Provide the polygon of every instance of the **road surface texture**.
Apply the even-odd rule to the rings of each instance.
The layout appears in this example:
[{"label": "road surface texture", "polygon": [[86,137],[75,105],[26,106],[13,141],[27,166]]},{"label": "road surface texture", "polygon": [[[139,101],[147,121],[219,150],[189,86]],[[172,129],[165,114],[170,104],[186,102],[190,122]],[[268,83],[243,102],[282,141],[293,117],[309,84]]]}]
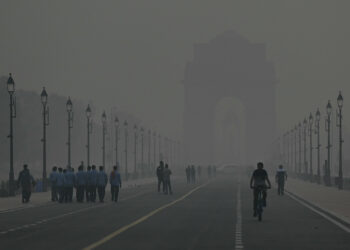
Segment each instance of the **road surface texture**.
[{"label": "road surface texture", "polygon": [[137,249],[148,250],[158,249],[162,250],[217,249],[257,249],[261,250],[302,249],[328,250],[349,249],[350,243],[350,233],[288,196],[277,196],[275,188],[268,191],[268,203],[263,215],[263,221],[259,222],[252,215],[252,191],[250,190],[247,176],[240,176],[238,170],[234,168],[225,168],[217,177],[210,180],[204,179],[196,184],[187,184],[183,181],[178,179],[173,183],[174,195],[166,195],[157,193],[155,184],[149,184],[136,188],[125,190],[121,189],[120,200],[117,204],[110,202],[108,194],[105,203],[63,204],[52,204],[15,211],[11,211],[0,214],[0,249],[4,250],[27,249],[112,249],[133,250]]}]

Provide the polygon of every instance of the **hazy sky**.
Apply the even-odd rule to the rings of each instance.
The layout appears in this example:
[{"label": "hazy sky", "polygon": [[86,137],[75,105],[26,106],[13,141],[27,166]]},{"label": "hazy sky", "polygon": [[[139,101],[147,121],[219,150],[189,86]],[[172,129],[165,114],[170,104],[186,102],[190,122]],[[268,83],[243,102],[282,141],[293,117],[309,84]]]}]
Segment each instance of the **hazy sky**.
[{"label": "hazy sky", "polygon": [[[208,42],[217,35],[227,30],[234,30],[254,42],[262,42],[267,44],[268,56],[275,64],[279,83],[276,87],[279,125],[283,128],[288,127],[319,106],[324,110],[327,100],[332,97],[334,105],[338,89],[344,90],[345,106],[350,92],[349,81],[350,36],[349,23],[350,1],[320,0],[258,1],[210,0],[169,0],[81,1],[32,1],[1,0],[0,17],[0,74],[14,73],[18,88],[39,91],[46,85],[48,93],[55,92],[94,102],[102,108],[113,106],[134,113],[148,124],[156,125],[172,135],[182,134],[183,88],[181,84],[186,62],[192,59],[193,43]],[[345,109],[345,114],[350,114],[349,109]]]}]

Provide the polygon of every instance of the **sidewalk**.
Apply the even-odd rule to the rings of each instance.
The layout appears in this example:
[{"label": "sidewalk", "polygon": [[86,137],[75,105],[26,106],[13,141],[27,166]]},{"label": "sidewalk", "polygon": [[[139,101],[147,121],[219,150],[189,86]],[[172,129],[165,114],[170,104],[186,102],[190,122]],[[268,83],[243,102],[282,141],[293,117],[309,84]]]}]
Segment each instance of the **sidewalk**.
[{"label": "sidewalk", "polygon": [[350,190],[339,190],[334,187],[328,187],[314,183],[309,182],[295,179],[289,178],[286,183],[286,190],[300,198],[319,208],[332,215],[349,224],[350,224]]},{"label": "sidewalk", "polygon": [[[29,203],[22,204],[21,200],[21,196],[19,195],[12,197],[0,198],[0,213],[4,213],[10,211],[22,210],[22,209],[34,207],[43,206],[49,205],[54,203],[51,202],[51,193],[49,190],[48,192],[32,193],[31,198]],[[125,189],[136,187],[156,182],[156,178],[152,177],[153,178],[148,178],[137,180],[132,180],[123,182],[123,184],[122,188]]]}]

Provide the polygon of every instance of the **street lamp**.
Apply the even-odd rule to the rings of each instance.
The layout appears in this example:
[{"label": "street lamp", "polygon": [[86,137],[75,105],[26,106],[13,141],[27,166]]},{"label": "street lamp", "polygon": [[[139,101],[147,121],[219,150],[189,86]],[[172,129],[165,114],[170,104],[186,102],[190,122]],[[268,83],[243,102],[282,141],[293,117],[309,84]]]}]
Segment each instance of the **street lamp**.
[{"label": "street lamp", "polygon": [[310,113],[309,118],[309,138],[310,158],[309,162],[310,176],[310,180],[312,183],[313,179],[313,143],[312,139],[313,127],[313,118],[312,113]]},{"label": "street lamp", "polygon": [[13,119],[16,118],[16,102],[14,94],[15,92],[15,83],[12,77],[12,76],[11,72],[7,81],[7,90],[9,94],[10,98],[10,133],[8,137],[9,139],[10,137],[10,162],[9,183],[9,195],[14,197],[15,193],[14,170],[13,161]]},{"label": "street lamp", "polygon": [[118,164],[118,150],[119,134],[119,121],[118,117],[115,117],[115,121],[114,119],[115,125],[115,151],[116,157],[115,155],[116,159],[116,167]]},{"label": "street lamp", "polygon": [[308,123],[306,118],[304,118],[303,125],[303,133],[304,149],[304,175],[306,179],[308,172],[307,153],[307,129]]},{"label": "street lamp", "polygon": [[315,132],[317,135],[317,169],[317,180],[319,184],[320,182],[321,175],[320,164],[320,130],[320,123],[321,115],[319,109],[317,109],[316,114],[315,131]]},{"label": "street lamp", "polygon": [[157,163],[156,162],[156,131],[154,131],[153,134],[153,142],[154,146],[153,144],[154,148],[153,150],[154,152],[153,151],[154,155],[153,157],[154,159],[154,164],[153,165],[155,169]]},{"label": "street lamp", "polygon": [[107,117],[105,111],[104,111],[102,115],[102,140],[103,138],[102,143],[102,166],[105,167],[105,141],[106,131]]},{"label": "street lamp", "polygon": [[47,189],[47,182],[46,163],[46,126],[50,125],[49,124],[49,109],[47,105],[48,100],[48,96],[44,86],[41,95],[41,102],[43,106],[43,113],[42,111],[43,119],[43,136],[42,140],[43,144],[43,191],[46,191]]},{"label": "street lamp", "polygon": [[338,107],[337,118],[337,125],[339,128],[339,172],[338,187],[339,189],[343,189],[343,179],[342,158],[342,146],[343,142],[342,133],[342,121],[343,117],[342,116],[343,98],[341,93],[340,91],[337,100]]},{"label": "street lamp", "polygon": [[150,174],[151,170],[151,139],[152,133],[150,129],[148,131],[148,171]]},{"label": "street lamp", "polygon": [[158,134],[158,139],[159,153],[159,161],[162,161],[163,159],[162,151],[161,144],[161,134]]},{"label": "street lamp", "polygon": [[301,175],[301,171],[302,159],[302,134],[301,135],[302,131],[301,132],[302,127],[301,123],[300,121],[298,125],[299,131],[299,170],[298,168],[299,175]]},{"label": "street lamp", "polygon": [[87,124],[87,155],[87,166],[90,166],[90,134],[92,133],[92,129],[91,112],[92,114],[91,109],[89,103],[85,112],[86,112]]},{"label": "street lamp", "polygon": [[299,126],[295,125],[294,130],[294,161],[295,167],[294,165],[296,175],[298,172],[297,154],[298,153],[297,150],[297,144],[298,140],[297,142],[298,127]]},{"label": "street lamp", "polygon": [[67,164],[70,169],[71,165],[71,128],[73,128],[73,105],[71,100],[69,96],[66,105],[66,106],[68,117],[67,121],[68,125],[68,140],[67,144],[68,148],[68,164]]},{"label": "street lamp", "polygon": [[125,119],[124,125],[125,133],[125,137],[124,135],[125,139],[125,177],[127,181],[128,179],[128,150],[127,152],[128,146],[128,124],[126,120]]},{"label": "street lamp", "polygon": [[134,176],[136,179],[137,169],[137,136],[138,128],[136,124],[134,126]]},{"label": "street lamp", "polygon": [[331,128],[330,129],[331,123],[331,121],[332,107],[329,99],[327,106],[326,107],[327,114],[325,128],[326,131],[328,136],[327,145],[327,156],[326,173],[325,172],[326,180],[326,185],[329,186],[331,185],[331,178],[330,165],[331,167],[330,161],[330,157],[331,157],[330,153],[331,145],[330,140],[331,140],[330,136],[330,132]]},{"label": "street lamp", "polygon": [[140,130],[141,136],[141,165],[142,175],[144,175],[144,129],[142,126]]},{"label": "street lamp", "polygon": [[294,140],[293,142],[294,136],[294,129],[293,127],[290,131],[290,166],[291,172],[293,169],[295,173],[295,170],[293,166],[294,166],[294,160],[293,162],[294,158]]}]

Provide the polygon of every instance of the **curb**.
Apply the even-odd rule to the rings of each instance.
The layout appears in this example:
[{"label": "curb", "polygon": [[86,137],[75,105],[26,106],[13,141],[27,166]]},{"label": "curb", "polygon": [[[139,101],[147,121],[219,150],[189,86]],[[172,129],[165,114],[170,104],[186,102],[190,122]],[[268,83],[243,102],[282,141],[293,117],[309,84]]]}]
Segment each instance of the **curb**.
[{"label": "curb", "polygon": [[320,207],[311,202],[306,200],[298,195],[295,194],[290,191],[286,190],[284,191],[293,198],[294,198],[303,202],[317,211],[326,215],[335,221],[346,227],[350,229],[350,223],[346,221],[334,213]]}]

